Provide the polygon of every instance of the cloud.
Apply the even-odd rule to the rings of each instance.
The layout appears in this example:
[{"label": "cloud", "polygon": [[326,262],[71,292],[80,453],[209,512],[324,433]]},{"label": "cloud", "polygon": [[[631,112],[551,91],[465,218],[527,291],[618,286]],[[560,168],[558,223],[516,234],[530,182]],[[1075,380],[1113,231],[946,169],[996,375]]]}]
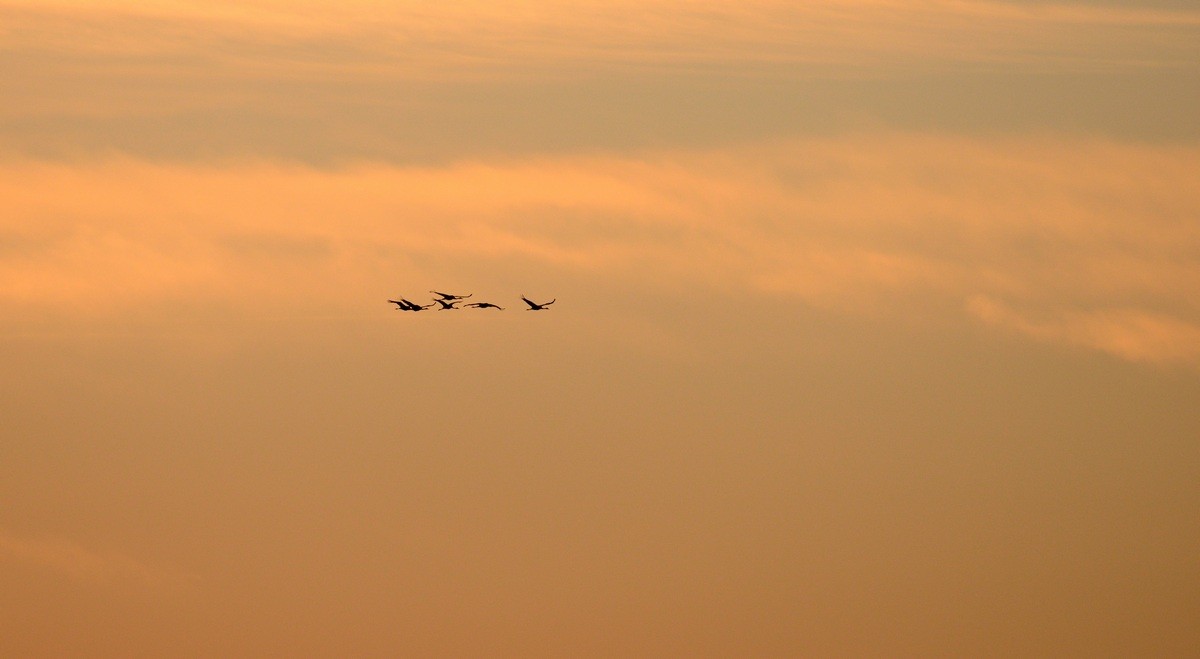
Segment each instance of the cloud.
[{"label": "cloud", "polygon": [[1136,309],[1104,309],[1085,311],[1059,311],[1047,317],[1037,318],[1028,313],[1020,312],[999,301],[983,296],[976,296],[967,301],[967,311],[985,322],[1006,328],[1042,341],[1064,342],[1102,351],[1130,361],[1156,363],[1181,363],[1200,364],[1200,323],[1191,323],[1163,314],[1152,313]]},{"label": "cloud", "polygon": [[864,75],[864,67],[875,72],[972,64],[1038,66],[1066,70],[1196,65],[1200,11],[968,1],[821,0],[803,3],[769,0],[735,3],[687,0],[561,0],[498,4],[469,0],[445,2],[206,2],[8,2],[0,2],[0,16],[9,28],[0,34],[0,45],[11,55],[38,63],[38,73],[192,77],[246,79],[407,79],[564,77],[586,72],[714,71],[739,75]]},{"label": "cloud", "polygon": [[334,170],[268,163],[200,167],[121,158],[74,165],[19,160],[0,167],[0,195],[8,212],[0,222],[0,304],[10,319],[59,314],[100,318],[179,300],[256,313],[356,312],[392,282],[427,281],[465,274],[511,284],[562,275],[581,283],[581,298],[648,290],[696,296],[748,294],[794,300],[829,313],[861,315],[908,323],[982,322],[1040,340],[1082,345],[1134,361],[1200,363],[1195,340],[1200,321],[1200,238],[1199,148],[1075,139],[993,139],[905,134],[747,144],[721,149],[466,162],[440,167],[399,167],[366,163]]},{"label": "cloud", "polygon": [[153,566],[116,552],[97,552],[63,539],[20,536],[0,528],[0,561],[13,561],[26,565],[38,566],[84,582],[115,585],[128,584],[158,590],[184,587],[199,580],[197,575],[159,566]]},{"label": "cloud", "polygon": [[1195,136],[1193,80],[1200,64],[1200,11],[1021,2],[848,0],[719,2],[715,0],[533,0],[517,3],[452,2],[233,2],[0,1],[0,73],[7,101],[0,105],[0,159],[28,155],[70,158],[116,152],[189,159],[285,156],[322,164],[366,157],[402,162],[441,162],[469,155],[674,144],[709,145],[782,133],[794,135],[848,127],[1027,129],[1094,131],[1123,136]]}]

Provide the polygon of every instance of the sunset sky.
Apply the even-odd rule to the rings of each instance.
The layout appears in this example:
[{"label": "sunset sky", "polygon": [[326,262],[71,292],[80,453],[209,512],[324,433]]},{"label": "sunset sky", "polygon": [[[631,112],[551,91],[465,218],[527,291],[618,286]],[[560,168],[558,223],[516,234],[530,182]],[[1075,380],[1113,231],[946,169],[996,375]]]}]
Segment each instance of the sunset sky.
[{"label": "sunset sky", "polygon": [[[1200,10],[1192,0],[741,0],[340,0],[0,0],[0,657],[512,656],[913,657],[948,656],[1186,656],[1200,647]],[[499,304],[506,310],[398,313],[387,298],[430,301],[432,288]],[[520,295],[558,302],[546,312],[525,312]]]}]

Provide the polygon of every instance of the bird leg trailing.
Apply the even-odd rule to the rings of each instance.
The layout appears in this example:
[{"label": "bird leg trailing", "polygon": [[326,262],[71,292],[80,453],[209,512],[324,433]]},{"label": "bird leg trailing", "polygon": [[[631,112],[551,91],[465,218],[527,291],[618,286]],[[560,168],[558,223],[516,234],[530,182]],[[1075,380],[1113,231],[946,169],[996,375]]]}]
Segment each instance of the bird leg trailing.
[{"label": "bird leg trailing", "polygon": [[522,295],[521,298],[530,308],[526,310],[536,311],[540,310],[544,310],[556,301],[556,299],[552,299],[552,300],[546,303],[539,304],[532,301]]},{"label": "bird leg trailing", "polygon": [[469,307],[481,309],[488,308],[492,308],[500,310],[503,310],[503,308],[495,304],[487,302],[477,302],[475,303],[469,303],[464,305],[464,307]]},{"label": "bird leg trailing", "polygon": [[441,297],[442,300],[461,300],[472,296],[474,294],[462,295],[454,295],[431,290],[430,292]]}]

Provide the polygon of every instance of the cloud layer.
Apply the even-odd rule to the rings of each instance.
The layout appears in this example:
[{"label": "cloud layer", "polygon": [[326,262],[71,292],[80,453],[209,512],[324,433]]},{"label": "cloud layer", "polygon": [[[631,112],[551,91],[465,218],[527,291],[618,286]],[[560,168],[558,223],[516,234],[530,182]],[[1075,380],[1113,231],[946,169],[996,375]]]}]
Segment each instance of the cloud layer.
[{"label": "cloud layer", "polygon": [[99,317],[182,300],[244,310],[358,313],[393,281],[427,281],[457,272],[483,273],[496,281],[528,282],[530,273],[564,273],[582,282],[584,299],[601,290],[630,294],[644,287],[693,295],[752,295],[793,299],[830,313],[864,315],[911,323],[978,322],[1039,340],[1081,345],[1135,361],[1199,363],[1200,353],[1200,197],[1191,185],[1200,175],[1200,149],[1080,140],[1038,141],[879,134],[856,137],[744,145],[727,149],[459,163],[444,167],[406,168],[367,164],[330,170],[267,163],[220,166],[170,165],[127,159],[72,165],[22,161],[3,166],[0,193],[10,211],[0,223],[0,301],[10,318],[66,313]]},{"label": "cloud layer", "polygon": [[502,154],[673,146],[692,148],[777,136],[818,135],[834,130],[908,130],[1085,132],[1119,138],[1195,140],[1200,98],[1192,82],[1200,72],[1200,14],[1193,9],[1030,2],[827,0],[812,3],[657,0],[648,3],[559,0],[497,5],[469,0],[442,3],[318,2],[32,2],[0,1],[0,73],[7,101],[0,107],[0,157],[74,158],[121,152],[155,159],[284,158],[324,164],[366,159],[423,164]]},{"label": "cloud layer", "polygon": [[318,2],[190,3],[168,2],[110,2],[3,2],[0,11],[9,29],[0,34],[0,44],[11,55],[35,59],[62,72],[187,76],[276,77],[341,77],[558,76],[615,68],[623,71],[708,69],[752,75],[773,74],[862,75],[866,70],[901,70],[919,63],[938,66],[1035,64],[1041,68],[1074,70],[1195,65],[1200,16],[1196,11],[969,1],[896,2],[889,0],[825,0],[807,3],[761,0],[735,5],[714,1],[598,2],[594,0],[533,1],[501,6],[472,0],[438,3]]}]

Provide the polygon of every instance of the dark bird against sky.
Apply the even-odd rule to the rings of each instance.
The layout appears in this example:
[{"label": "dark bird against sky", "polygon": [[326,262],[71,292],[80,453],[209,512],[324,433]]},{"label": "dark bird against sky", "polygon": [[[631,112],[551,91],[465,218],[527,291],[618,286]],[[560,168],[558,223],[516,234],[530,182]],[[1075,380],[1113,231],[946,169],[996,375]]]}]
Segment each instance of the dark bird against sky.
[{"label": "dark bird against sky", "polygon": [[536,311],[539,310],[544,310],[556,301],[556,299],[552,299],[552,300],[546,303],[539,304],[532,301],[523,295],[522,294],[521,299],[530,307],[528,310]]},{"label": "dark bird against sky", "polygon": [[[471,295],[462,296],[449,294],[436,291],[431,292],[442,297],[433,299],[430,304],[422,306],[404,298],[386,300],[390,303],[397,305],[397,310],[408,311],[421,311],[439,305],[441,310],[450,310],[462,308],[505,310],[502,306],[489,302],[462,303],[461,301]],[[521,299],[528,305],[530,311],[546,310],[549,306],[555,303],[556,298],[544,303],[537,303],[522,295]]]},{"label": "dark bird against sky", "polygon": [[422,305],[418,305],[402,297],[400,300],[395,300],[389,299],[386,301],[397,305],[397,310],[406,311],[421,311],[433,306],[432,304],[423,306]]}]

